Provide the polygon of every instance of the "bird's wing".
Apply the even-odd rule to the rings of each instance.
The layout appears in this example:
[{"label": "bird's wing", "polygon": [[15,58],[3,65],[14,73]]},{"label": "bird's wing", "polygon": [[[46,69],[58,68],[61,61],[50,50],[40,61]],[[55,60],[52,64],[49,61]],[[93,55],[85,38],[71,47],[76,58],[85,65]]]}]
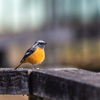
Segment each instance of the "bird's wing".
[{"label": "bird's wing", "polygon": [[36,49],[37,48],[31,48],[33,47],[29,48],[26,52],[24,56],[20,62],[20,63],[24,61],[24,59],[32,54]]}]

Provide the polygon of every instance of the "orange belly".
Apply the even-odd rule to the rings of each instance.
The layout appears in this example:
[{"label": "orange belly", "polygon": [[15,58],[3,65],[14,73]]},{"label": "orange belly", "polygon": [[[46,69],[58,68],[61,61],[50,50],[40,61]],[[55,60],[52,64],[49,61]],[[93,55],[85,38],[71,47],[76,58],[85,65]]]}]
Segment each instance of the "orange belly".
[{"label": "orange belly", "polygon": [[44,60],[45,56],[44,50],[40,49],[42,48],[36,47],[38,48],[34,51],[36,52],[34,52],[23,61],[26,62],[33,64],[38,64],[42,62]]}]

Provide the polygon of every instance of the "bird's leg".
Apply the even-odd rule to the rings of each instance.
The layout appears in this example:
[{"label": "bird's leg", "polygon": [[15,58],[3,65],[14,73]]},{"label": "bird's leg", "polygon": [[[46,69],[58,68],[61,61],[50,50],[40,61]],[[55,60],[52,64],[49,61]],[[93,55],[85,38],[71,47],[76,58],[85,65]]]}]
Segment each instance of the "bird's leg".
[{"label": "bird's leg", "polygon": [[34,64],[32,64],[34,68],[35,70],[36,68]]}]

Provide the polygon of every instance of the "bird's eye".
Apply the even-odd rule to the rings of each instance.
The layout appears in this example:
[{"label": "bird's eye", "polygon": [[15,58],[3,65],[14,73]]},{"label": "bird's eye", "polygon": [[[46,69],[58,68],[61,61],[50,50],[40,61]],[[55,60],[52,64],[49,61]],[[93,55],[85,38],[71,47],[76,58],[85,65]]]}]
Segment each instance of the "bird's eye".
[{"label": "bird's eye", "polygon": [[45,43],[40,43],[38,44],[43,45]]}]

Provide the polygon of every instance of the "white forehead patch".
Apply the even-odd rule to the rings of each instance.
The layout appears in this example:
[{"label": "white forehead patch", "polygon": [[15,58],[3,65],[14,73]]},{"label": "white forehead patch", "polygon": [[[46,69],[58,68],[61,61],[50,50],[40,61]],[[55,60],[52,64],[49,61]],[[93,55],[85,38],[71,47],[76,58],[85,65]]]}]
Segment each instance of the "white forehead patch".
[{"label": "white forehead patch", "polygon": [[39,42],[40,43],[45,43],[43,40],[39,40],[36,42],[35,43],[32,47],[33,48],[37,46]]},{"label": "white forehead patch", "polygon": [[38,40],[37,42],[42,43],[46,43],[42,40]]}]

